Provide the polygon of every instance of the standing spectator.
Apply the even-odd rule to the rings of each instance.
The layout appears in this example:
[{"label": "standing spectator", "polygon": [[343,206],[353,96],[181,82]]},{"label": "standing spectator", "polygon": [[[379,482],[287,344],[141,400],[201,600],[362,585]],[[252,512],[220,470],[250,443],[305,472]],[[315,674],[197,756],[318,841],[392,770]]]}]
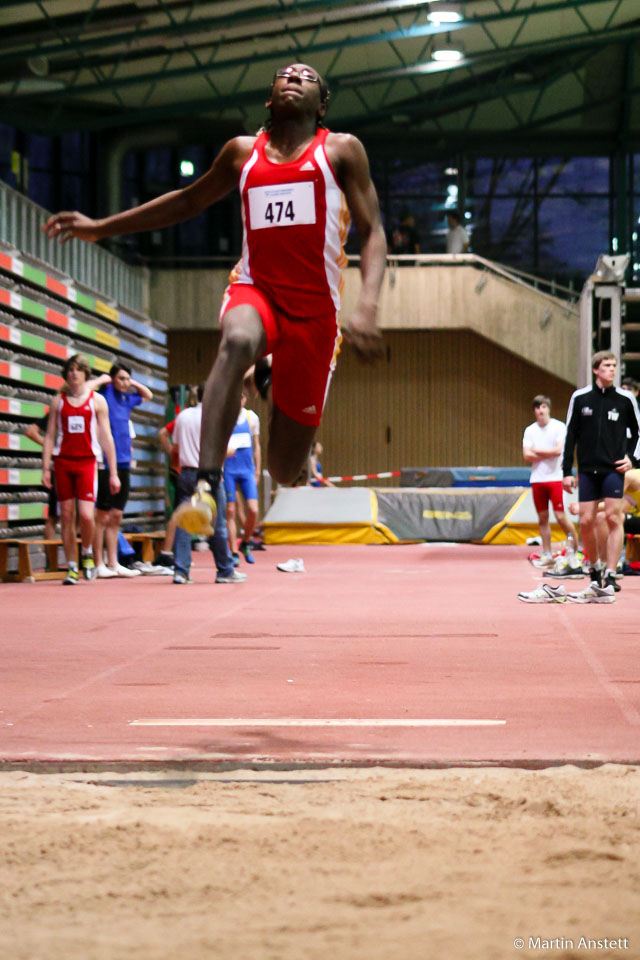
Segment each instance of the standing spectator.
[{"label": "standing spectator", "polygon": [[101,446],[107,457],[110,493],[115,496],[120,489],[115,448],[109,422],[109,412],[105,399],[88,387],[87,380],[91,371],[86,357],[76,354],[65,362],[62,373],[68,389],[53,399],[43,446],[43,484],[49,490],[51,486],[51,461],[54,457],[55,482],[60,509],[63,544],[68,568],[63,584],[72,585],[78,582],[75,512],[75,503],[77,503],[82,549],[82,566],[85,579],[92,580],[97,576],[92,546],[94,534],[94,507],[96,496],[96,468]]},{"label": "standing spectator", "polygon": [[319,459],[323,454],[323,445],[318,441],[314,441],[311,448],[309,464],[310,470],[310,485],[316,487],[326,486],[332,487],[335,485],[329,480],[324,478],[322,465]]},{"label": "standing spectator", "polygon": [[[585,603],[614,602],[615,574],[623,543],[623,504],[624,474],[633,467],[639,454],[640,416],[635,398],[627,391],[614,386],[618,358],[609,351],[599,351],[592,358],[592,368],[595,379],[594,385],[574,391],[570,401],[567,416],[567,430],[562,460],[564,489],[570,491],[576,487],[576,480],[572,474],[574,452],[577,446],[580,532],[590,562],[591,585],[579,593],[567,595],[570,601]],[[599,501],[604,501],[604,511],[607,528],[606,563],[603,580],[602,565],[597,561],[596,520]]]},{"label": "standing spectator", "polygon": [[[128,499],[130,486],[131,440],[132,426],[130,420],[132,410],[143,402],[152,399],[152,392],[144,385],[132,379],[130,368],[121,362],[113,363],[109,372],[91,381],[90,386],[99,388],[108,406],[110,422],[116,449],[117,465],[121,485],[117,495],[111,492],[105,469],[98,470],[98,490],[94,548],[97,564],[97,577],[103,578],[140,576],[140,571],[121,565],[118,561],[118,537],[124,509]],[[104,563],[104,548],[106,544],[107,564]]]},{"label": "standing spectator", "polygon": [[447,219],[449,228],[446,237],[446,251],[450,254],[459,254],[468,252],[470,243],[468,235],[461,223],[461,218],[458,210],[447,211]]},{"label": "standing spectator", "polygon": [[409,254],[418,254],[420,251],[419,235],[415,226],[415,218],[406,210],[401,213],[400,221],[395,227],[391,233],[389,245],[389,253],[402,255]]},{"label": "standing spectator", "polygon": [[[173,548],[175,536],[176,522],[173,512],[177,503],[178,489],[177,485],[180,471],[178,446],[172,442],[173,434],[177,417],[180,412],[180,408],[176,406],[176,414],[173,420],[163,426],[158,433],[158,438],[161,446],[169,458],[169,475],[170,495],[167,504],[172,513],[166,522],[165,537],[161,550],[156,561],[158,565],[170,568],[174,566]],[[187,407],[197,406],[197,386],[190,386],[187,398]]]},{"label": "standing spectator", "polygon": [[557,522],[567,536],[567,560],[573,554],[577,545],[577,537],[574,525],[564,510],[561,460],[566,432],[565,423],[550,417],[551,401],[547,396],[537,395],[532,404],[536,420],[525,429],[523,437],[523,459],[532,466],[530,479],[534,504],[536,508],[543,550],[542,555],[534,565],[541,567],[551,567],[553,563],[551,547],[551,530],[549,516],[549,502],[552,506]]},{"label": "standing spectator", "polygon": [[[199,385],[197,392],[197,406],[184,409],[177,417],[173,433],[173,441],[178,449],[180,471],[177,487],[177,506],[191,498],[196,490],[202,419],[202,399],[205,385]],[[216,583],[236,583],[246,580],[246,574],[235,571],[229,546],[225,516],[226,510],[225,484],[220,483],[215,495],[217,511],[215,521],[215,530],[210,532],[208,539],[217,570]],[[174,553],[175,566],[173,584],[187,584],[192,582],[190,577],[191,557],[191,535],[179,525],[175,530]]]},{"label": "standing spectator", "polygon": [[[251,564],[255,562],[250,541],[258,518],[258,487],[261,470],[260,423],[257,414],[252,410],[246,410],[246,394],[243,389],[241,400],[241,409],[229,440],[223,474],[227,503],[227,520],[229,543],[234,563],[238,560],[236,548],[244,555],[246,561]],[[245,501],[245,514],[242,540],[238,545],[236,499],[238,485]]]},{"label": "standing spectator", "polygon": [[[51,485],[48,491],[48,508],[47,517],[44,524],[44,533],[45,539],[50,540],[56,539],[56,530],[58,518],[58,504],[56,492],[54,475],[52,473],[51,478]],[[42,418],[26,426],[25,431],[25,435],[34,442],[43,447],[47,428],[49,416],[47,412]]]}]

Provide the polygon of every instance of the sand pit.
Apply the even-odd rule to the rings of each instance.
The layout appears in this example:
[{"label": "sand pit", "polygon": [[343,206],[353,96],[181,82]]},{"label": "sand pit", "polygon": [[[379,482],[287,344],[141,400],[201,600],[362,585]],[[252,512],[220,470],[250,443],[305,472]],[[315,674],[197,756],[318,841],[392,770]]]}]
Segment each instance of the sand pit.
[{"label": "sand pit", "polygon": [[1,849],[0,939],[2,956],[14,960],[199,960],[495,960],[518,957],[640,957],[640,768],[609,765],[589,771],[566,766],[543,771],[495,769],[412,770],[330,768],[325,770],[39,774],[17,771],[0,773]]}]

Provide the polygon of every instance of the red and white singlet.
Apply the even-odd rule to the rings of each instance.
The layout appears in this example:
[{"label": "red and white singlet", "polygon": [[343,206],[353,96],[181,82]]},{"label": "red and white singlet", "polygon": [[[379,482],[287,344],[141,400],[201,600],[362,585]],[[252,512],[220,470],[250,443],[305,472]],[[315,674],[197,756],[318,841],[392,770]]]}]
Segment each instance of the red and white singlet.
[{"label": "red and white singlet", "polygon": [[242,168],[239,186],[242,203],[243,233],[243,251],[241,259],[230,276],[230,282],[254,285],[265,293],[275,308],[289,316],[298,318],[335,314],[339,310],[342,284],[341,271],[347,262],[343,249],[350,223],[350,215],[344,194],[338,184],[325,151],[327,129],[318,129],[313,141],[299,158],[289,163],[275,163],[268,158],[265,151],[269,133],[259,134],[251,155]]},{"label": "red and white singlet", "polygon": [[98,440],[94,393],[91,391],[82,406],[72,406],[64,393],[58,412],[56,441],[53,453],[55,457],[74,459],[78,458],[95,457],[101,461],[101,449]]}]

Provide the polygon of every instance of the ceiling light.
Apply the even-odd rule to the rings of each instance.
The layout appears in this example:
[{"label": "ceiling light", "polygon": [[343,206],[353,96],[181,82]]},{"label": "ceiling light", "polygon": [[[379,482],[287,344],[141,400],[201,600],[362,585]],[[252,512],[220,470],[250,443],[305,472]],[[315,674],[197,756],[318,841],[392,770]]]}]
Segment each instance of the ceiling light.
[{"label": "ceiling light", "polygon": [[463,57],[463,52],[459,49],[451,47],[442,47],[444,48],[434,49],[431,55],[432,59],[438,62],[444,62],[455,63],[460,61]]},{"label": "ceiling light", "polygon": [[448,32],[445,38],[436,38],[431,53],[431,58],[435,61],[442,63],[456,63],[462,60],[464,56],[463,48],[461,43],[452,44],[450,35]]},{"label": "ceiling light", "polygon": [[438,3],[437,7],[429,11],[426,18],[433,23],[439,25],[445,23],[458,23],[464,19],[463,15],[457,3]]}]

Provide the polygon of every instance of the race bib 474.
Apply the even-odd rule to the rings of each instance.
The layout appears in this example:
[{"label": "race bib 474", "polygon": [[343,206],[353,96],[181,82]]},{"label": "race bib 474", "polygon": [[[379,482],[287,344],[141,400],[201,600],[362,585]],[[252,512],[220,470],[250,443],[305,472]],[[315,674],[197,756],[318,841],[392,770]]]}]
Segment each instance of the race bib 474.
[{"label": "race bib 474", "polygon": [[255,230],[281,226],[290,226],[304,224],[315,224],[316,218],[314,184],[309,181],[305,182],[248,188],[250,222],[251,229]]}]

